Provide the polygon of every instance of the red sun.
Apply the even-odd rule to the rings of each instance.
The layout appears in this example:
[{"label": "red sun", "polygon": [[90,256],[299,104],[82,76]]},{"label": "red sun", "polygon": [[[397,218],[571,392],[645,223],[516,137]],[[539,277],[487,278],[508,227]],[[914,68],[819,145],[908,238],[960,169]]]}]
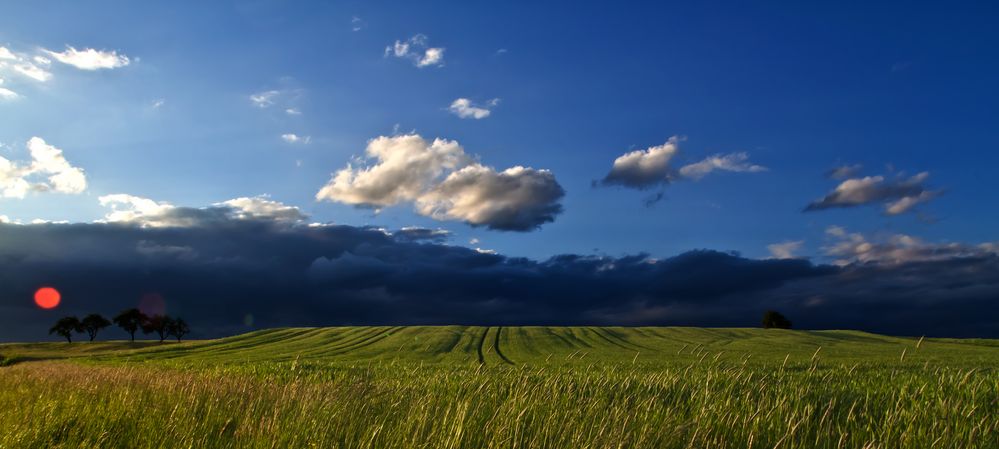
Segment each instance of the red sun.
[{"label": "red sun", "polygon": [[49,287],[42,287],[37,290],[34,295],[34,301],[41,309],[52,309],[58,306],[61,300],[61,294],[55,288]]}]

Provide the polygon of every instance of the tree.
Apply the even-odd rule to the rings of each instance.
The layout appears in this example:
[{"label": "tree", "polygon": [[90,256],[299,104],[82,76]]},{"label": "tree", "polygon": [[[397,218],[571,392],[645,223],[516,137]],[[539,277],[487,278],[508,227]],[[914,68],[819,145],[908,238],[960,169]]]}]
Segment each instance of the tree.
[{"label": "tree", "polygon": [[118,326],[130,334],[131,341],[134,341],[135,337],[135,333],[148,318],[140,310],[132,308],[123,311],[113,318],[113,322]]},{"label": "tree", "polygon": [[183,336],[189,333],[190,329],[187,323],[182,319],[178,318],[172,320],[168,329],[167,328],[168,335],[174,336],[179,343]]},{"label": "tree", "polygon": [[111,325],[111,322],[99,314],[90,314],[81,321],[81,326],[89,334],[90,341],[94,341],[95,338],[99,331]]},{"label": "tree", "polygon": [[155,333],[159,336],[160,342],[163,342],[167,335],[169,330],[173,325],[173,319],[168,316],[162,315],[155,315],[146,319],[142,326],[143,333],[147,334],[151,333]]},{"label": "tree", "polygon": [[765,312],[762,322],[763,327],[769,329],[769,328],[784,329],[791,329],[792,325],[791,321],[777,311],[769,310]]},{"label": "tree", "polygon": [[75,332],[82,332],[83,330],[80,320],[74,316],[70,316],[59,319],[55,325],[49,330],[49,334],[57,334],[62,336],[67,339],[67,342],[72,343],[72,334]]}]

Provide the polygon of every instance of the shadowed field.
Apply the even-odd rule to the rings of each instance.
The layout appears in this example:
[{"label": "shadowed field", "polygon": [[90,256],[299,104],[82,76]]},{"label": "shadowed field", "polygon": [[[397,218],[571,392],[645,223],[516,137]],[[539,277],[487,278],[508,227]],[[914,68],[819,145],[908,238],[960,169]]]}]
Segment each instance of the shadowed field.
[{"label": "shadowed field", "polygon": [[797,331],[746,329],[573,327],[446,327],[361,327],[272,329],[216,340],[175,343],[49,343],[0,345],[0,355],[16,362],[0,370],[0,447],[627,447],[672,448],[700,447],[919,448],[932,447],[999,448],[999,345],[998,341],[898,338],[851,331]]}]

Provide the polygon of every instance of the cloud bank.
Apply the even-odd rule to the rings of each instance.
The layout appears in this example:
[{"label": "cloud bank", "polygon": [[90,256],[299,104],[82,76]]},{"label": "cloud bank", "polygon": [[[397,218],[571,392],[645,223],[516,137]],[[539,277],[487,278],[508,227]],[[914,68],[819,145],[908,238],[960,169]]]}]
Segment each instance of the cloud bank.
[{"label": "cloud bank", "polygon": [[[642,254],[614,257],[559,255],[543,261],[518,258],[448,244],[448,232],[412,227],[393,232],[375,228],[307,224],[301,211],[262,197],[237,199],[202,208],[179,207],[125,196],[106,200],[123,204],[135,213],[92,224],[0,224],[0,326],[4,340],[48,339],[45,332],[57,316],[95,312],[109,314],[157,299],[169,314],[182,316],[191,323],[198,337],[213,337],[251,330],[258,327],[399,324],[577,325],[656,325],[755,326],[764,309],[778,309],[802,328],[852,328],[897,334],[949,336],[999,336],[999,259],[994,250],[956,251],[937,257],[874,259],[839,266],[815,264],[805,259],[750,259],[731,253],[699,249],[663,259]],[[63,293],[63,303],[55,313],[35,308],[30,297],[39,286],[54,286]]]}]

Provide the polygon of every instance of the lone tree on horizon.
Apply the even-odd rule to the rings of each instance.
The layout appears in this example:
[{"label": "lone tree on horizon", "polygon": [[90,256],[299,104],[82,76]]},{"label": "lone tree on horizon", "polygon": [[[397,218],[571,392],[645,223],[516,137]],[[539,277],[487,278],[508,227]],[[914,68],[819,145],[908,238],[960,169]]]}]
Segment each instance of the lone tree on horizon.
[{"label": "lone tree on horizon", "polygon": [[180,318],[176,318],[171,320],[170,324],[167,330],[168,335],[174,336],[177,340],[177,343],[181,341],[182,337],[190,332],[190,329],[188,325],[184,320]]},{"label": "lone tree on horizon", "polygon": [[88,333],[90,341],[94,341],[99,331],[111,325],[111,322],[99,314],[90,314],[81,321],[82,328]]},{"label": "lone tree on horizon", "polygon": [[762,323],[763,327],[767,329],[773,328],[780,329],[791,329],[793,323],[777,311],[769,310],[764,313]]},{"label": "lone tree on horizon", "polygon": [[72,334],[75,332],[82,332],[83,330],[80,320],[74,316],[70,316],[59,319],[55,325],[49,330],[49,335],[56,334],[60,335],[67,339],[67,342],[72,343]]},{"label": "lone tree on horizon", "polygon": [[142,326],[143,333],[147,334],[152,333],[156,333],[159,337],[160,342],[163,342],[167,335],[169,335],[171,330],[174,325],[174,320],[168,316],[164,315],[155,315],[146,319]]},{"label": "lone tree on horizon", "polygon": [[149,318],[138,309],[132,308],[123,311],[113,318],[113,322],[121,328],[130,334],[131,341],[135,341],[135,333]]}]

